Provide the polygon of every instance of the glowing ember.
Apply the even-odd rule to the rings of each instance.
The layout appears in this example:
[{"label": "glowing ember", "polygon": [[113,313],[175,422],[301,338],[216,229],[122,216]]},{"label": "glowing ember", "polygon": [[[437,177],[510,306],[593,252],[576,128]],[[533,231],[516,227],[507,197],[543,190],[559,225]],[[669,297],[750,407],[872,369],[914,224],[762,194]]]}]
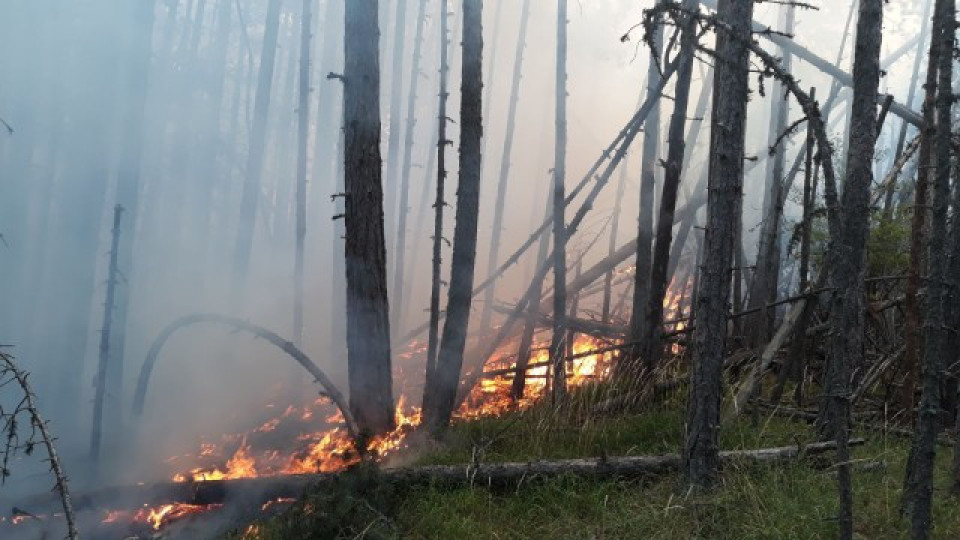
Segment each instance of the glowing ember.
[{"label": "glowing ember", "polygon": [[[171,523],[192,515],[195,515],[211,511],[222,507],[222,504],[197,505],[182,503],[172,503],[163,505],[153,508],[144,508],[140,510],[131,518],[136,522],[149,524],[155,530],[159,530],[163,527]],[[103,522],[109,522],[108,519],[113,516],[112,512]]]}]

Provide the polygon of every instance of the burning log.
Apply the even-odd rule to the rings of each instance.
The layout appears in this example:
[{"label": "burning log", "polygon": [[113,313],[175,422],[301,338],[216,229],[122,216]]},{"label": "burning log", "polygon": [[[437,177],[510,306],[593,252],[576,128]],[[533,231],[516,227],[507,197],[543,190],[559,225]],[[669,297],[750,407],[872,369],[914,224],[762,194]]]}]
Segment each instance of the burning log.
[{"label": "burning log", "polygon": [[238,318],[215,314],[193,314],[178,319],[168,325],[157,337],[152,344],[141,369],[135,394],[133,408],[136,415],[142,415],[146,393],[153,368],[165,343],[178,330],[196,324],[206,322],[220,323],[251,334],[267,341],[284,351],[308,371],[323,388],[326,394],[335,404],[342,414],[348,430],[354,441],[359,441],[359,429],[346,400],[343,395],[326,375],[310,358],[291,342],[282,338],[276,333]]},{"label": "burning log", "polygon": [[[593,478],[647,478],[672,473],[680,469],[682,456],[671,454],[658,456],[624,456],[541,461],[420,466],[380,470],[379,477],[381,481],[399,486],[436,485],[451,487],[470,485],[503,486],[517,485],[534,480],[569,475]],[[111,505],[119,501],[131,507],[164,505],[174,500],[182,504],[204,506],[257,499],[267,501],[301,496],[307,488],[316,488],[335,481],[346,473],[322,473],[318,474],[182,483],[168,483],[110,488],[77,496],[73,500],[77,509]],[[720,452],[723,464],[774,464],[829,452],[835,448],[835,442],[830,441],[803,445]],[[853,446],[864,444],[864,439],[850,440]]]}]

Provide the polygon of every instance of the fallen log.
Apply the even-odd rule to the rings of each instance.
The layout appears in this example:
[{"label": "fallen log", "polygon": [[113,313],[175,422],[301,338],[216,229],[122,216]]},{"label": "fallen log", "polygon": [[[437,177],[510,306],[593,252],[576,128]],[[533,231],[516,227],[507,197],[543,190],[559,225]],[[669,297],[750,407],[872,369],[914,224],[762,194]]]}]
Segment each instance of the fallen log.
[{"label": "fallen log", "polygon": [[[657,456],[628,456],[518,462],[423,466],[383,469],[378,474],[380,481],[400,486],[434,485],[448,487],[473,486],[515,486],[535,480],[567,475],[595,478],[646,478],[660,476],[678,471],[683,463],[680,455],[673,454]],[[306,489],[320,487],[339,479],[346,473],[321,473],[317,474],[197,482],[193,483],[164,483],[149,485],[108,488],[74,497],[77,509],[98,508],[138,508],[176,502],[199,505],[228,504],[235,501],[274,500],[279,498],[300,497]],[[803,445],[720,452],[723,465],[752,464],[771,464],[799,459],[806,456],[827,453],[835,448],[835,443],[831,441]],[[852,439],[849,445],[863,445],[865,439]],[[39,498],[27,507],[36,508],[40,502]]]}]

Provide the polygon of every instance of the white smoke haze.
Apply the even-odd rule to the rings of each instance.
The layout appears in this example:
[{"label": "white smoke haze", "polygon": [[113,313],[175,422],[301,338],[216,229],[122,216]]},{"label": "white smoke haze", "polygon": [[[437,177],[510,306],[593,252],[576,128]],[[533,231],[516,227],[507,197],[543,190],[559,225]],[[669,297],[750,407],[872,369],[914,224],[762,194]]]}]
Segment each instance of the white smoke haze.
[{"label": "white smoke haze", "polygon": [[[221,313],[246,319],[291,340],[293,334],[296,159],[301,0],[283,0],[249,273],[242,293],[233,288],[234,256],[268,0],[5,0],[0,3],[0,117],[14,129],[0,134],[0,341],[31,376],[75,490],[170,479],[170,457],[196,452],[200,441],[251,429],[299,397],[288,395],[292,378],[300,381],[307,396],[320,390],[292,359],[268,343],[212,323],[190,327],[172,336],[155,366],[142,418],[130,408],[141,365],[154,338],[170,321],[195,312]],[[303,350],[346,392],[343,248],[336,216],[340,152],[341,82],[327,75],[343,72],[343,0],[316,0],[313,9]],[[426,321],[429,302],[433,188],[428,166],[435,151],[439,2],[428,0],[420,74],[411,73],[417,0],[409,0],[402,81],[392,80],[395,1],[381,1],[382,153],[389,160],[387,149],[393,114],[404,138],[408,113],[415,117],[403,303],[394,330],[394,373],[403,373],[409,399],[419,403],[424,354],[400,358],[406,332]],[[644,93],[648,56],[639,27],[622,40],[654,0],[581,0],[570,5],[568,186],[574,186],[631,117]],[[517,249],[542,221],[551,185],[556,2],[532,0],[499,260]],[[484,123],[485,146],[476,279],[485,279],[522,1],[488,0],[484,4],[485,81],[491,101]],[[104,420],[104,445],[99,470],[92,466],[89,447],[114,207],[131,178],[139,179],[138,208],[123,215],[120,287],[130,296],[123,351],[112,350]],[[848,2],[814,1],[820,10],[797,10],[797,42],[833,63],[849,8]],[[584,269],[603,259],[616,192],[616,173],[569,245],[570,261],[583,254]],[[44,493],[54,484],[37,456],[21,456],[0,493],[0,516],[26,496]],[[892,52],[919,33],[921,6],[913,0],[888,2],[883,53]],[[767,165],[763,161],[745,178],[744,229],[747,260],[754,259]],[[639,201],[639,140],[628,156],[618,246],[635,236]],[[754,80],[747,139],[748,154],[766,155],[772,82],[762,98]],[[496,302],[511,305],[525,292],[533,271],[534,247],[497,283]],[[913,56],[912,51],[890,66],[880,86],[905,103]],[[815,85],[821,104],[829,93],[832,79],[796,58],[793,68],[804,89]],[[455,203],[459,124],[449,123],[447,203]],[[449,116],[459,117],[460,35],[452,39]],[[693,187],[703,171],[709,137],[708,118],[683,183]],[[389,284],[392,288],[398,208],[385,208]],[[849,95],[845,90],[831,118],[833,134],[842,140]],[[770,2],[756,5],[756,20],[776,25],[780,7]],[[708,65],[697,63],[690,110],[702,91]],[[405,111],[410,76],[420,77],[415,111]],[[786,143],[788,166],[803,143],[802,134]],[[402,111],[390,111],[391,91],[403,93]],[[459,30],[460,1],[453,0],[451,27]],[[795,222],[800,208],[788,199],[785,219]],[[692,264],[695,231],[686,244],[685,266]],[[449,208],[444,237],[453,239],[453,209]],[[599,295],[581,301],[583,309],[598,309]],[[890,114],[887,131],[899,133],[900,119]],[[849,71],[852,53],[849,44],[839,66]],[[444,277],[449,276],[450,249],[444,248]],[[880,147],[896,144],[894,135],[884,134]],[[670,115],[666,106],[661,117],[663,138]],[[483,308],[478,298],[473,305],[475,325]],[[0,405],[14,400],[0,389]],[[800,117],[795,104],[788,120]]]}]

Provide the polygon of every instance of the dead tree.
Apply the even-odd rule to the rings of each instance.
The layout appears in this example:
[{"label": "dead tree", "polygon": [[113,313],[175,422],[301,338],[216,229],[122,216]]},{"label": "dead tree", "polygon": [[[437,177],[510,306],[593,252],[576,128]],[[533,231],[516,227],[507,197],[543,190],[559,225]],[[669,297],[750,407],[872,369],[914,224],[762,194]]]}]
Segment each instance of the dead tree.
[{"label": "dead tree", "polygon": [[566,249],[567,241],[564,213],[567,131],[567,0],[558,0],[556,66],[555,159],[553,171],[553,231],[554,247],[553,260],[554,296],[552,338],[550,350],[550,358],[552,365],[553,397],[555,404],[566,397],[566,378],[563,345],[565,338],[564,320],[566,319]]},{"label": "dead tree", "polygon": [[[659,157],[660,117],[659,98],[653,103],[651,111],[643,126],[644,133],[642,149],[640,179],[640,203],[638,215],[638,232],[636,241],[634,285],[630,323],[630,342],[642,342],[647,310],[650,300],[651,252],[653,241],[653,227],[654,201],[656,189],[656,168]],[[663,55],[663,32],[656,19],[646,30],[647,34],[644,38],[650,44],[650,53],[647,74],[647,99],[651,97],[661,78],[661,59]],[[616,373],[620,379],[637,381],[640,376],[642,361],[641,350],[635,349],[620,356],[616,365]]]},{"label": "dead tree", "polygon": [[424,423],[434,436],[440,436],[447,427],[454,408],[468,330],[475,266],[481,171],[482,115],[482,57],[483,49],[482,22],[483,0],[465,0],[463,4],[463,50],[460,124],[461,134],[456,219],[447,312],[433,380],[427,381],[427,385],[435,385],[423,407]]},{"label": "dead tree", "polygon": [[[619,223],[622,207],[622,201],[626,187],[626,183],[629,172],[629,168],[625,165],[621,170],[611,220],[611,229],[609,239],[607,256],[610,257],[616,252],[617,243],[619,234]],[[610,314],[612,295],[612,285],[614,269],[610,268],[604,275],[604,287],[601,311],[601,320],[606,323],[610,323]]]},{"label": "dead tree", "polygon": [[[13,409],[0,410],[0,421],[3,425],[3,436],[5,440],[0,457],[2,464],[0,468],[0,481],[4,481],[10,474],[9,464],[21,451],[29,455],[38,444],[42,444],[46,451],[48,464],[55,480],[54,489],[57,493],[67,523],[68,539],[75,540],[79,538],[73,506],[66,476],[54,444],[54,437],[50,432],[48,423],[41,415],[36,405],[36,397],[28,380],[28,374],[17,366],[10,355],[0,352],[0,388],[12,382],[22,391],[23,397]],[[19,419],[24,416],[28,418],[29,433],[25,435]]]},{"label": "dead tree", "polygon": [[[922,107],[923,121],[921,128],[917,175],[914,194],[909,253],[908,279],[906,285],[904,308],[904,329],[905,351],[903,359],[903,368],[906,374],[901,390],[901,406],[908,410],[912,410],[915,400],[916,381],[920,369],[921,327],[921,308],[919,300],[919,294],[925,258],[924,254],[925,232],[929,210],[928,205],[928,188],[936,134],[935,118],[937,78],[939,47],[939,27],[932,30],[924,88],[925,95]],[[935,12],[933,25],[937,26],[939,15]]]},{"label": "dead tree", "polygon": [[345,251],[347,294],[347,337],[350,404],[362,432],[373,434],[389,431],[394,425],[388,297],[387,293],[380,138],[381,131],[380,108],[379,39],[378,0],[353,0],[347,4],[345,21],[344,119],[345,155],[344,167],[345,191]]},{"label": "dead tree", "polygon": [[[663,304],[669,282],[668,272],[677,197],[682,176],[682,165],[685,160],[685,145],[684,136],[693,66],[692,58],[696,45],[696,21],[689,17],[682,29],[680,53],[684,60],[678,71],[674,97],[674,107],[668,130],[668,148],[664,179],[649,281],[649,298],[646,307],[641,314],[634,315],[643,319],[642,332],[640,336],[640,355],[645,373],[652,373],[659,363],[662,350],[661,334],[663,315]],[[688,0],[683,4],[686,9],[697,9],[698,1]]]},{"label": "dead tree", "polygon": [[104,401],[107,393],[107,378],[111,356],[111,340],[114,318],[116,290],[120,277],[118,262],[121,217],[124,211],[123,207],[117,203],[114,209],[112,236],[107,285],[99,347],[99,358],[96,376],[94,405],[91,436],[90,455],[95,464],[99,462],[102,438]]},{"label": "dead tree", "polygon": [[931,529],[934,463],[941,405],[940,382],[948,365],[953,361],[955,354],[947,348],[945,309],[947,270],[947,257],[942,256],[947,250],[947,220],[950,195],[953,90],[952,85],[955,30],[955,0],[937,0],[935,4],[929,69],[935,73],[932,87],[927,87],[927,91],[936,93],[936,123],[934,147],[935,167],[929,248],[929,276],[924,297],[922,392],[907,469],[902,506],[911,517],[911,538],[930,538]]},{"label": "dead tree", "polygon": [[[387,189],[385,207],[385,213],[389,222],[393,225],[398,193],[398,170],[400,163],[400,142],[402,113],[403,79],[403,70],[404,52],[406,41],[407,0],[395,0],[396,11],[393,22],[394,26],[392,50],[392,73],[389,90],[390,95],[389,126],[386,181]],[[391,2],[387,2],[388,7],[395,4]],[[397,302],[394,307],[398,308],[400,304]],[[394,296],[400,291],[394,290]],[[415,72],[412,77],[416,79]]]},{"label": "dead tree", "polygon": [[[789,92],[775,81],[771,101],[771,115],[768,139],[773,158],[768,164],[760,238],[748,309],[756,308],[775,302],[779,279],[781,246],[780,233],[785,194],[783,181],[785,165],[786,141],[782,140],[788,127],[789,105]],[[768,338],[773,325],[774,315],[772,311],[762,310],[747,323],[749,344],[754,347],[762,345]],[[783,32],[791,36],[794,29],[794,6],[789,3],[781,5],[784,22]],[[792,72],[792,55],[787,50],[781,50],[782,55],[781,62],[785,71]]]},{"label": "dead tree", "polygon": [[404,304],[404,278],[406,247],[407,222],[409,211],[409,180],[412,167],[412,159],[416,122],[416,105],[418,94],[422,53],[423,29],[426,17],[427,0],[420,0],[417,16],[412,66],[408,92],[406,129],[399,191],[399,201],[397,227],[397,240],[395,246],[394,280],[393,291],[393,325],[395,332],[400,331]]},{"label": "dead tree", "polygon": [[270,330],[237,318],[215,314],[193,314],[178,319],[167,325],[152,342],[140,371],[134,396],[132,409],[135,415],[142,416],[144,410],[147,391],[152,374],[165,344],[178,331],[193,325],[208,322],[221,324],[265,340],[283,351],[310,373],[321,387],[324,395],[330,398],[343,415],[347,429],[353,439],[359,442],[361,435],[360,427],[343,395],[322,370],[304,353],[293,343],[284,339]]},{"label": "dead tree", "polygon": [[439,76],[440,80],[438,120],[436,198],[434,204],[434,230],[432,245],[431,291],[427,357],[426,361],[425,380],[429,383],[424,385],[423,404],[427,403],[433,390],[431,383],[434,379],[439,338],[442,250],[443,232],[443,219],[445,203],[444,193],[446,174],[445,158],[446,148],[449,143],[446,139],[447,105],[448,91],[447,85],[449,68],[448,55],[449,48],[448,33],[448,25],[449,13],[447,0],[440,0],[441,9],[440,18],[440,59]]},{"label": "dead tree", "polygon": [[[522,0],[520,27],[515,55],[510,100],[508,107],[506,130],[504,137],[492,226],[489,252],[487,262],[487,275],[493,275],[499,261],[500,242],[502,234],[505,200],[509,182],[519,100],[527,33],[529,23],[531,0]],[[495,278],[485,290],[479,328],[481,336],[488,333],[490,326],[491,310],[495,297],[496,281]]]},{"label": "dead tree", "polygon": [[274,74],[281,8],[281,0],[270,0],[268,6],[253,116],[249,139],[247,161],[245,169],[238,228],[233,261],[233,290],[238,300],[243,293],[249,269],[259,199],[268,121]]},{"label": "dead tree", "polygon": [[730,27],[732,31],[718,33],[716,53],[719,58],[714,75],[714,96],[710,154],[708,209],[704,247],[704,259],[699,280],[696,307],[697,317],[692,340],[692,372],[687,414],[687,427],[683,467],[688,481],[693,485],[705,487],[713,484],[720,466],[718,440],[722,375],[726,334],[731,262],[733,258],[736,216],[742,185],[745,127],[749,72],[748,66],[749,50],[745,43],[751,39],[752,0],[719,0],[717,18]]},{"label": "dead tree", "polygon": [[299,96],[297,128],[297,146],[298,152],[295,203],[296,213],[295,240],[293,342],[299,347],[302,343],[303,325],[304,259],[307,219],[307,152],[310,106],[311,26],[313,0],[303,0],[301,15],[300,53],[299,64]]},{"label": "dead tree", "polygon": [[830,285],[833,290],[829,310],[828,359],[819,422],[822,438],[836,440],[840,502],[840,538],[852,538],[853,532],[851,473],[849,464],[850,372],[863,364],[863,285],[867,237],[869,233],[870,190],[872,181],[872,164],[877,138],[877,120],[876,99],[879,84],[883,10],[882,0],[860,0],[856,35],[854,65],[854,100],[851,115],[851,134],[847,151],[847,170],[841,202],[842,214],[838,235],[832,235],[827,265],[830,269]]}]

